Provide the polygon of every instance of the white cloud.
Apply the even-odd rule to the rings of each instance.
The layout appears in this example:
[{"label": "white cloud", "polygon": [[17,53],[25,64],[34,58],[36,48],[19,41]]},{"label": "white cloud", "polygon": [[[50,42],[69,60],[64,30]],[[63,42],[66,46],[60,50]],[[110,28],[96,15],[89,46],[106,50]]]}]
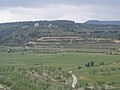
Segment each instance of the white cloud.
[{"label": "white cloud", "polygon": [[0,22],[13,21],[29,20],[55,20],[60,19],[58,20],[62,19],[73,20],[78,21],[82,21],[87,18],[89,13],[86,12],[88,12],[87,8],[83,7],[84,6],[79,7],[77,6],[61,5],[54,5],[52,6],[40,8],[20,8],[22,7],[16,8],[12,8],[2,11],[0,11],[1,14],[2,12],[2,15],[0,15]]},{"label": "white cloud", "polygon": [[119,8],[118,7],[106,6],[100,6],[102,5],[98,6],[94,5],[95,6],[89,5],[79,5],[81,6],[75,5],[68,5],[62,4],[58,4],[56,5],[49,5],[45,7],[35,8],[26,8],[20,7],[12,8],[1,10],[0,11],[1,15],[0,13],[0,22],[22,21],[33,20],[55,20],[59,19],[58,20],[62,19],[69,20],[73,20],[77,22],[83,22],[90,19],[94,19],[109,20],[119,20],[120,18],[120,13],[118,11]]}]

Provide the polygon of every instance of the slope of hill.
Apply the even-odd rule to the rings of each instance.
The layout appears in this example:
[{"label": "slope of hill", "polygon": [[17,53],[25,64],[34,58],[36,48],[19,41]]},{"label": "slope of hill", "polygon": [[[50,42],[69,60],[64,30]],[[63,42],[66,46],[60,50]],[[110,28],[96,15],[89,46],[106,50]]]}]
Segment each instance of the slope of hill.
[{"label": "slope of hill", "polygon": [[120,26],[118,25],[112,25],[113,21],[110,26],[105,24],[106,25],[99,24],[98,26],[97,22],[92,24],[88,22],[90,22],[90,21],[83,23],[76,23],[73,21],[61,20],[58,20],[54,21],[33,21],[21,22],[5,23],[1,23],[0,26],[0,45],[24,45],[22,44],[26,43],[30,41],[33,41],[39,38],[44,37],[62,37],[71,36],[86,37],[86,33],[87,35],[89,32],[89,37],[102,37],[100,38],[106,37],[111,38],[115,38],[119,39],[120,37]]},{"label": "slope of hill", "polygon": [[105,21],[93,20],[88,20],[88,21],[84,23],[89,24],[102,25],[120,25],[120,21]]}]

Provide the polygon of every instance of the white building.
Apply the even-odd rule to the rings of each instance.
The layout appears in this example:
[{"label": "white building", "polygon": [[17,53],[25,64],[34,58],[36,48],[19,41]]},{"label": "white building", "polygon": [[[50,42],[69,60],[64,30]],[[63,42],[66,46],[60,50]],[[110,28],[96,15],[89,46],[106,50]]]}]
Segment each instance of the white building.
[{"label": "white building", "polygon": [[39,26],[39,23],[35,23],[34,25],[35,27]]}]

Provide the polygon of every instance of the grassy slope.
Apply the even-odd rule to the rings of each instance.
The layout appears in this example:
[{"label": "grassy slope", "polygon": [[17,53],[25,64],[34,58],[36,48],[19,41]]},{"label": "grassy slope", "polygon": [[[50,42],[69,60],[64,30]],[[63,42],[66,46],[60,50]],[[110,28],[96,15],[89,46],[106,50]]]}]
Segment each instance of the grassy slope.
[{"label": "grassy slope", "polygon": [[[0,64],[1,66],[8,65],[16,65],[21,66],[21,65],[26,67],[27,66],[35,66],[35,64],[40,64],[40,63],[44,65],[50,66],[54,66],[56,67],[60,66],[64,69],[62,70],[70,70],[78,67],[79,65],[82,66],[87,63],[93,61],[98,65],[100,62],[104,61],[104,63],[109,63],[115,61],[119,61],[120,59],[120,55],[111,55],[96,53],[70,53],[52,54],[42,54],[26,53],[23,55],[20,53],[0,53]],[[119,87],[120,83],[120,74],[114,74],[116,73],[120,73],[120,70],[118,70],[120,63],[118,64],[113,64],[100,66],[98,67],[84,68],[80,70],[76,70],[75,69],[74,74],[77,75],[78,81],[83,84],[87,82],[88,84],[92,83],[92,84],[98,81],[108,83],[116,82],[118,85]],[[114,68],[117,69],[112,71],[112,70],[110,69]],[[96,71],[95,74],[92,72]],[[103,70],[103,72],[99,72],[102,70]],[[80,77],[83,77],[81,80]],[[40,66],[38,65],[37,65],[38,67]],[[91,72],[93,73],[90,73]]]},{"label": "grassy slope", "polygon": [[75,66],[79,65],[85,65],[83,64],[87,63],[91,61],[93,61],[97,64],[98,64],[103,61],[106,63],[109,62],[117,61],[120,60],[120,56],[118,55],[109,55],[105,54],[93,53],[69,53],[53,54],[38,54],[30,53],[26,53],[23,55],[20,53],[1,53],[0,51],[0,62],[1,62],[0,64],[2,65],[4,65],[2,64],[7,65],[5,64],[10,65],[8,64],[12,65],[10,64],[25,65],[33,65],[37,63],[41,63],[47,65],[52,65],[59,66],[57,65],[61,66],[61,65],[66,68],[70,68],[71,70],[71,66],[77,67]]}]

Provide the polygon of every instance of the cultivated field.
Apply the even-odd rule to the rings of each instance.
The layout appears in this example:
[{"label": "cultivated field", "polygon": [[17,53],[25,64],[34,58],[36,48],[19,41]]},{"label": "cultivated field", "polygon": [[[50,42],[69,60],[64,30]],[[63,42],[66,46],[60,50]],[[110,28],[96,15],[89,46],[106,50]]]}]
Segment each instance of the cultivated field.
[{"label": "cultivated field", "polygon": [[[58,68],[54,70],[58,70],[58,73],[68,73],[68,71],[73,71],[73,74],[76,75],[78,80],[76,88],[77,89],[79,90],[80,87],[99,86],[103,87],[103,84],[104,85],[110,85],[113,90],[119,90],[120,88],[120,55],[100,53],[91,53],[77,52],[73,52],[55,53],[44,54],[42,53],[35,53],[27,51],[23,53],[24,52],[11,52],[9,53],[5,51],[2,52],[0,52],[0,67],[3,68],[7,68],[12,67],[15,68],[19,68],[16,72],[13,70],[17,75],[17,71],[18,72],[22,70],[20,68],[25,68],[23,69],[28,70],[28,68],[32,68],[35,67],[38,69],[33,73],[38,73],[42,66],[43,67],[47,68],[51,67]],[[71,90],[71,85],[69,80],[68,80],[69,82],[66,82],[69,84],[61,83],[61,85],[67,85],[66,88],[60,89],[61,90]],[[49,90],[59,90],[58,88],[52,87],[52,84],[50,88],[49,86]],[[67,76],[69,77],[65,77],[63,74],[63,80],[72,79],[70,79],[70,75]],[[1,72],[0,77],[1,77],[4,75],[1,68]],[[88,66],[85,65],[89,63],[90,65]],[[3,71],[6,72],[8,71],[6,70],[8,69],[2,69],[7,71]],[[5,83],[1,81],[2,85],[3,84],[5,84]],[[6,87],[10,87],[10,85],[6,86]],[[92,65],[91,64],[91,62],[93,62]],[[2,80],[2,78],[0,78],[0,80]],[[31,89],[29,88],[29,90],[33,90]],[[17,90],[17,89],[13,89],[13,90]],[[13,85],[14,87],[14,84],[11,85],[11,86]],[[41,71],[44,72],[44,71],[45,70]],[[104,86],[105,87],[107,87],[108,86]],[[19,90],[23,90],[21,89],[19,89]],[[54,81],[53,78],[52,80]],[[38,89],[33,89],[36,90]],[[46,90],[45,88],[44,90]],[[34,74],[33,75],[34,77]]]}]

